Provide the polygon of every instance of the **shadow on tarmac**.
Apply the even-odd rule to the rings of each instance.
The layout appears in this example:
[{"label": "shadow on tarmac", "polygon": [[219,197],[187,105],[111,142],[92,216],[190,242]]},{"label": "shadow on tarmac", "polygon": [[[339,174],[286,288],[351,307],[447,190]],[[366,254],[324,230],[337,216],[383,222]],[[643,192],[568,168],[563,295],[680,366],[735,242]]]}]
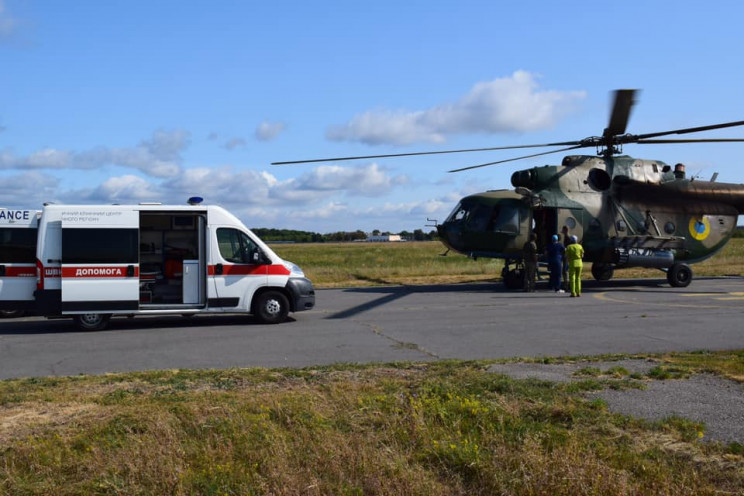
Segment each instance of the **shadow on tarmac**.
[{"label": "shadow on tarmac", "polygon": [[[135,318],[121,317],[112,317],[107,328],[99,331],[83,331],[77,328],[71,318],[45,319],[36,317],[12,319],[5,319],[0,321],[0,335],[35,335],[69,333],[103,333],[127,330],[138,330],[152,328],[164,329],[198,327],[227,326],[263,326],[250,315],[242,314],[231,314],[227,315],[204,315],[184,316],[180,315],[166,316],[139,316]],[[291,316],[280,326],[297,322]]]},{"label": "shadow on tarmac", "polygon": [[[326,319],[345,319],[382,306],[386,304],[411,294],[457,292],[462,293],[491,293],[508,295],[513,294],[515,298],[523,297],[521,290],[509,290],[499,281],[453,284],[410,286],[385,286],[343,289],[344,292],[364,294],[377,294],[384,295],[379,298],[327,316]],[[608,281],[582,280],[582,290],[592,292],[603,290],[633,292],[641,291],[648,292],[690,291],[690,288],[671,288],[665,278],[653,279],[617,279]],[[537,282],[537,292],[548,292],[548,282],[544,280]],[[695,280],[725,280],[733,277],[702,277]],[[728,291],[707,291],[702,293],[717,294],[724,294]]]}]

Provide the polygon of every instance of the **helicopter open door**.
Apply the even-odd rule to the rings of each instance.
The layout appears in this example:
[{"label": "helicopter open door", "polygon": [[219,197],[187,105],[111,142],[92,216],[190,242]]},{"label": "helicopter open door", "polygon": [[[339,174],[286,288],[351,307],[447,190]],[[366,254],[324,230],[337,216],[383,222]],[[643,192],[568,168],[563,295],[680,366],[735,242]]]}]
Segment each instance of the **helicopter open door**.
[{"label": "helicopter open door", "polygon": [[579,240],[583,239],[582,216],[582,211],[578,209],[544,207],[533,210],[533,229],[537,236],[538,251],[542,252],[551,241],[552,236],[556,234],[562,239],[562,231],[564,226],[568,228],[568,235],[576,235]]},{"label": "helicopter open door", "polygon": [[568,235],[575,235],[581,241],[584,237],[582,221],[583,211],[580,209],[570,209],[561,208],[556,209],[557,229],[556,233],[562,234],[563,226],[568,227]]}]

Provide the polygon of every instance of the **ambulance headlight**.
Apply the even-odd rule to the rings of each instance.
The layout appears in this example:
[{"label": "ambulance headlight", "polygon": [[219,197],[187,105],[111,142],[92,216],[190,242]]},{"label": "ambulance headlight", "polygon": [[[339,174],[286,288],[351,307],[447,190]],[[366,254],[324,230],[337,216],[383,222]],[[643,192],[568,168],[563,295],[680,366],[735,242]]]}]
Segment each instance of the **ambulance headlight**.
[{"label": "ambulance headlight", "polygon": [[290,275],[293,276],[300,277],[304,277],[304,273],[300,267],[293,263],[292,262],[284,261],[284,265],[286,269],[290,271]]}]

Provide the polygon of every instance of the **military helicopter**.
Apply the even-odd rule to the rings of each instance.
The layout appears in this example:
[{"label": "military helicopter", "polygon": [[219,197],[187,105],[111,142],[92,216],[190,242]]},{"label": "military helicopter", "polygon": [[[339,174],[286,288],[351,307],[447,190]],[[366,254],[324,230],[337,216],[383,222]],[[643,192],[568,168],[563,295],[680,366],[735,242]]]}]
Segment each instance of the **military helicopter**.
[{"label": "military helicopter", "polygon": [[531,233],[536,233],[538,248],[541,252],[554,235],[562,231],[578,237],[585,249],[585,260],[592,263],[591,273],[599,282],[611,279],[616,269],[636,267],[655,268],[665,271],[669,284],[674,287],[687,287],[694,277],[690,265],[707,259],[723,248],[734,232],[739,214],[744,214],[744,184],[715,183],[716,175],[708,182],[687,176],[683,163],[672,166],[658,160],[637,159],[622,154],[622,145],[718,142],[744,142],[744,139],[657,139],[664,136],[686,134],[744,125],[744,121],[636,135],[625,132],[638,90],[616,90],[608,126],[601,135],[575,141],[473,149],[437,151],[278,162],[273,164],[304,163],[544,147],[564,147],[559,149],[451,170],[456,172],[581,148],[596,148],[596,155],[566,155],[559,166],[550,165],[517,171],[511,177],[512,190],[493,190],[467,196],[461,200],[444,222],[436,225],[441,241],[447,248],[474,258],[489,257],[506,260],[501,276],[507,287],[517,288],[522,286],[522,248]]}]

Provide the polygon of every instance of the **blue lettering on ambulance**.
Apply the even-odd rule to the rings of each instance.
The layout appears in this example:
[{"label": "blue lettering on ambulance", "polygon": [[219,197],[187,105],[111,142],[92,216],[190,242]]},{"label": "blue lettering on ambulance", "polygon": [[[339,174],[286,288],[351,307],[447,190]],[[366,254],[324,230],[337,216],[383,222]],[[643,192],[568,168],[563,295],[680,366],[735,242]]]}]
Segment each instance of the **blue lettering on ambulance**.
[{"label": "blue lettering on ambulance", "polygon": [[0,220],[9,220],[13,221],[22,220],[30,220],[30,211],[24,211],[4,210],[0,210]]}]

